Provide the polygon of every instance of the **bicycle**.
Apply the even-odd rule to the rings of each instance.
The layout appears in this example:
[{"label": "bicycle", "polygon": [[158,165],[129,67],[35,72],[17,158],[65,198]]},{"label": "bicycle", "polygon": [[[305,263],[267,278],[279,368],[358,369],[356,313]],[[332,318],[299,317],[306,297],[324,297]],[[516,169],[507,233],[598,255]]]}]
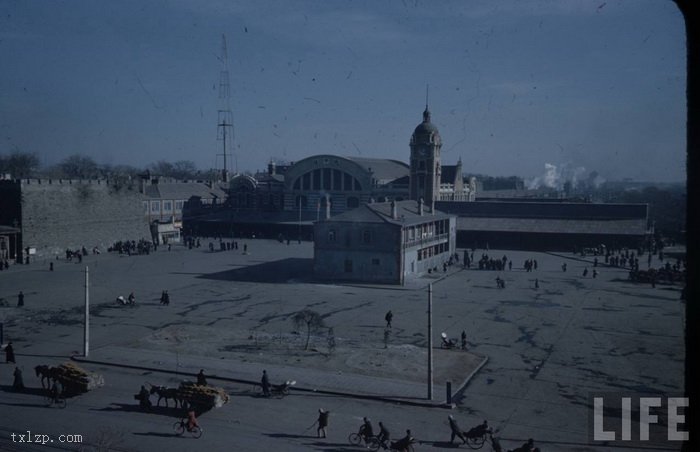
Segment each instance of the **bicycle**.
[{"label": "bicycle", "polygon": [[[371,447],[374,439],[377,444],[377,448],[379,447],[379,443],[376,436],[367,437],[354,432],[348,436],[348,440],[351,445],[361,446],[363,442],[367,445]],[[376,448],[372,450],[377,450]]]},{"label": "bicycle", "polygon": [[59,394],[55,396],[49,392],[44,397],[47,407],[56,406],[61,409],[65,408],[67,404],[65,396],[63,394]]},{"label": "bicycle", "polygon": [[182,436],[186,430],[191,434],[191,436],[197,439],[201,437],[203,433],[202,427],[195,426],[189,429],[187,425],[188,423],[187,419],[183,419],[178,421],[173,424],[173,428],[177,436]]}]

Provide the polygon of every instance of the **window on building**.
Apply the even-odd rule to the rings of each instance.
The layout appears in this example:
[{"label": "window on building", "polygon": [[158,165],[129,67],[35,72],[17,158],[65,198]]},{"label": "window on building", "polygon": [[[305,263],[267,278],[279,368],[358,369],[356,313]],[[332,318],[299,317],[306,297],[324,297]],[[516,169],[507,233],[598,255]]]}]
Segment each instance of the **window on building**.
[{"label": "window on building", "polygon": [[425,170],[426,164],[425,166],[425,161],[421,160],[420,162],[419,160],[419,164],[418,166],[419,170]]},{"label": "window on building", "polygon": [[328,232],[328,242],[332,243],[336,242],[336,232],[334,229],[330,229]]},{"label": "window on building", "polygon": [[301,178],[297,178],[294,183],[293,185],[293,189],[296,190],[300,190],[301,188]]},{"label": "window on building", "polygon": [[320,190],[321,188],[321,170],[316,168],[313,172],[312,189],[315,190]]},{"label": "window on building", "polygon": [[364,230],[362,234],[362,237],[363,243],[367,244],[371,243],[372,239],[372,235],[370,230]]},{"label": "window on building", "polygon": [[375,266],[379,266],[380,264],[380,259],[376,258],[372,258],[371,261],[372,265]]},{"label": "window on building", "polygon": [[345,273],[352,273],[353,271],[353,264],[352,260],[348,259],[346,259],[344,263],[344,267]]},{"label": "window on building", "polygon": [[353,187],[353,180],[352,176],[346,173],[343,173],[343,190],[346,191],[352,191]]},{"label": "window on building", "polygon": [[359,183],[360,182],[356,180],[358,179],[353,179],[354,183],[354,190],[357,191],[361,191],[361,187]]},{"label": "window on building", "polygon": [[307,172],[307,173],[303,175],[303,179],[302,186],[304,190],[310,190],[311,188],[311,175],[313,175],[309,172]]},{"label": "window on building", "polygon": [[184,201],[182,200],[176,200],[175,203],[175,210],[176,212],[180,212],[182,210],[184,203]]},{"label": "window on building", "polygon": [[163,201],[163,211],[167,213],[172,212],[172,201]]},{"label": "window on building", "polygon": [[160,201],[151,201],[151,213],[159,213],[160,211]]},{"label": "window on building", "polygon": [[322,185],[324,190],[331,190],[331,169],[328,168],[324,168],[322,172],[323,176],[323,183]]},{"label": "window on building", "polygon": [[338,191],[342,190],[342,172],[336,169],[333,169],[333,178],[332,176],[333,184],[333,189],[334,191]]}]

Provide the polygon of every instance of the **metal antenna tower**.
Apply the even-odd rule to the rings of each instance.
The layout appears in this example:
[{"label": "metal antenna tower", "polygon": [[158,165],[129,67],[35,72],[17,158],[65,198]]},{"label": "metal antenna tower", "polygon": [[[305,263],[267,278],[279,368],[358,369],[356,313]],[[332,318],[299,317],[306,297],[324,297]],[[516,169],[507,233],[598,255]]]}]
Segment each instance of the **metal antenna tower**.
[{"label": "metal antenna tower", "polygon": [[[228,181],[228,172],[227,157],[232,155],[229,150],[232,146],[234,137],[233,122],[233,116],[230,107],[230,90],[227,51],[226,37],[222,33],[221,60],[223,68],[220,73],[219,90],[218,96],[219,98],[219,103],[217,127],[217,140],[222,141],[223,145],[222,154],[216,155],[223,155],[223,169],[222,176],[224,182]],[[235,165],[234,172],[237,172],[237,165]]]}]

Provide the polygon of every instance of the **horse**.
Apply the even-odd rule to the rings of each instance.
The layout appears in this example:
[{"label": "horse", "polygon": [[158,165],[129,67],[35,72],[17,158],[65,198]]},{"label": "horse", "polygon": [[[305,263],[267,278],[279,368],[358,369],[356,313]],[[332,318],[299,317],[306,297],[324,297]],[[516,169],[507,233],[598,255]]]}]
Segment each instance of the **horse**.
[{"label": "horse", "polygon": [[176,388],[171,388],[163,386],[157,386],[151,385],[150,393],[151,395],[156,394],[158,395],[158,400],[155,406],[159,406],[161,399],[165,399],[166,409],[168,406],[168,400],[173,399],[176,408],[177,408],[179,400],[181,408],[183,406],[183,402],[178,395]]},{"label": "horse", "polygon": [[42,389],[44,386],[44,379],[47,383],[47,389],[51,384],[51,380],[57,380],[57,375],[56,368],[45,365],[37,365],[35,368],[35,372],[36,376],[41,378]]}]

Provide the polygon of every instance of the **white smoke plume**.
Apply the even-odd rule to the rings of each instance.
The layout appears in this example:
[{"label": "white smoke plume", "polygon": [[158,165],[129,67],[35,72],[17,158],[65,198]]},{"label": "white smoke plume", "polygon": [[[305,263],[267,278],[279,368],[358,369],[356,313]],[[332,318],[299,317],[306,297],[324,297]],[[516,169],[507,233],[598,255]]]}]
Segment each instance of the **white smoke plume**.
[{"label": "white smoke plume", "polygon": [[[563,190],[566,183],[569,181],[573,190],[582,182],[586,181],[583,177],[586,171],[585,167],[574,167],[569,163],[562,164],[558,166],[551,163],[544,163],[544,173],[540,176],[535,177],[527,182],[528,189],[549,188],[560,191]],[[599,182],[601,185],[604,181],[601,177]],[[600,177],[596,174],[596,180]]]}]

